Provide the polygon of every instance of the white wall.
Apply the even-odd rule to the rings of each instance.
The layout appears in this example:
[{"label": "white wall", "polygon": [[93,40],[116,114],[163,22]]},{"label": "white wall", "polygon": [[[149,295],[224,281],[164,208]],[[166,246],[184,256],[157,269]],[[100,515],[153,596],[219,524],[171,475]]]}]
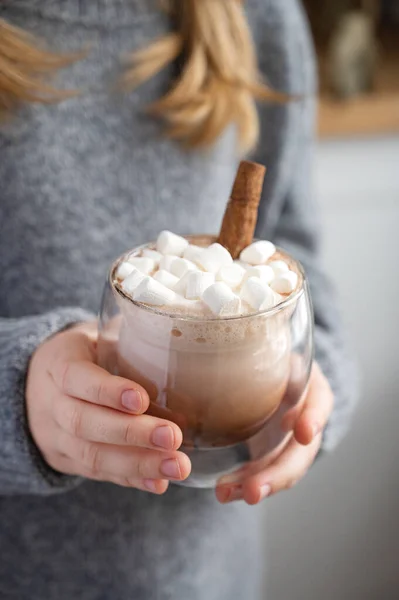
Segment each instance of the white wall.
[{"label": "white wall", "polygon": [[297,488],[268,500],[267,519],[268,569],[267,600],[397,600],[399,596],[399,137],[380,139],[320,143],[316,167],[316,186],[323,212],[325,231],[325,262],[339,289],[344,314],[360,363],[363,379],[361,402],[350,434],[334,454],[320,462]]}]

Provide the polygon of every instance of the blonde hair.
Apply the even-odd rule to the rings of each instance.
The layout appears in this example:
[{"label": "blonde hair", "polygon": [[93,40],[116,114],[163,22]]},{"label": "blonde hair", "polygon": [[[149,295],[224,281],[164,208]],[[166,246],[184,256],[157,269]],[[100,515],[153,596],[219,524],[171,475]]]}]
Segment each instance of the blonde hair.
[{"label": "blonde hair", "polygon": [[[167,135],[180,141],[190,148],[210,147],[232,122],[237,126],[240,149],[245,152],[255,146],[259,135],[259,122],[256,101],[285,101],[285,96],[269,89],[262,80],[259,72],[254,44],[244,12],[241,0],[161,0],[176,24],[176,30],[135,53],[130,59],[123,80],[123,87],[128,88],[136,87],[152,77],[176,60],[180,59],[180,73],[164,96],[148,107],[148,111],[165,122]],[[47,84],[45,77],[76,60],[76,56],[64,56],[51,53],[40,47],[32,37],[0,20],[0,113],[7,111],[22,102],[56,102],[72,93],[59,91]]]},{"label": "blonde hair", "polygon": [[59,102],[74,93],[57,90],[46,82],[46,78],[59,69],[71,64],[78,56],[68,56],[51,53],[38,45],[33,37],[19,29],[8,24],[0,18],[0,117],[10,112],[23,103],[29,102],[50,103]]}]

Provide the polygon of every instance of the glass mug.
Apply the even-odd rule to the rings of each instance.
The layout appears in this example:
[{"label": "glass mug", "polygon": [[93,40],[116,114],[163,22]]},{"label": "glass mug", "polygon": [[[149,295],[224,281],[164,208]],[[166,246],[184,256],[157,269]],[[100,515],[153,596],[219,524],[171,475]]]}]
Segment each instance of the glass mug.
[{"label": "glass mug", "polygon": [[[98,363],[110,372],[135,381],[146,389],[151,400],[148,414],[174,421],[183,431],[182,449],[189,457],[193,466],[189,478],[179,484],[194,487],[214,487],[219,478],[253,461],[260,461],[266,466],[281,452],[293,434],[281,428],[284,415],[303,401],[310,375],[313,357],[313,316],[307,281],[301,265],[284,252],[279,253],[297,273],[299,282],[297,290],[277,306],[255,314],[223,318],[174,315],[135,302],[115,284],[115,272],[120,262],[140,252],[145,247],[154,248],[154,244],[146,244],[120,257],[111,267],[104,290],[99,321]],[[208,236],[188,236],[189,242],[201,245],[212,243],[215,239]]]}]

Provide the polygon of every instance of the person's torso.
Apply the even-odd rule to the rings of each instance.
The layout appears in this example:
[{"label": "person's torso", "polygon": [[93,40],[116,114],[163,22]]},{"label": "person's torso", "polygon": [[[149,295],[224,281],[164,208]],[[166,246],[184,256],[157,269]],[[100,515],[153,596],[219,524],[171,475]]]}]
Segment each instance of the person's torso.
[{"label": "person's torso", "polygon": [[[81,95],[54,106],[27,106],[0,128],[0,317],[14,317],[39,313],[60,306],[72,305],[97,310],[108,265],[124,250],[154,238],[165,227],[179,233],[218,232],[239,159],[234,130],[230,128],[214,147],[204,152],[189,152],[164,137],[162,124],[145,115],[144,107],[166,91],[175,72],[172,66],[134,92],[122,94],[113,87],[122,71],[123,56],[169,31],[169,18],[157,9],[157,0],[6,0],[0,16],[44,38],[54,48],[62,50],[90,49],[87,57],[60,73],[57,82],[64,89],[80,89]],[[74,598],[101,600],[128,598],[151,600],[188,598],[213,600],[251,598],[258,555],[253,544],[256,516],[242,507],[219,507],[211,493],[172,488],[163,499],[132,490],[123,490],[107,484],[88,483],[57,497],[0,498],[1,530],[0,545],[7,560],[0,561],[0,597],[36,600]],[[263,58],[263,70],[277,88],[289,91],[291,82],[285,41],[299,19],[290,20],[295,0],[289,0],[284,10],[279,0],[249,0],[246,5]],[[266,201],[273,208],[284,191],[291,140],[286,131],[289,108],[272,106],[262,111],[263,161],[267,163]]]},{"label": "person's torso", "polygon": [[53,106],[32,105],[23,109],[0,128],[0,219],[2,228],[0,242],[0,286],[8,292],[0,295],[0,312],[4,317],[33,314],[62,305],[80,305],[96,311],[107,266],[124,250],[154,238],[161,229],[170,229],[179,233],[217,232],[238,162],[235,133],[232,127],[213,148],[200,152],[187,152],[178,144],[165,138],[161,122],[145,115],[145,107],[164,93],[175,73],[172,66],[132,93],[120,93],[115,87],[122,71],[123,57],[169,31],[170,23],[167,15],[158,10],[152,0],[146,3],[134,0],[131,9],[119,17],[110,9],[116,4],[123,6],[123,2],[93,2],[93,6],[104,4],[113,20],[108,22],[107,10],[84,14],[85,6],[90,9],[90,2],[66,2],[81,7],[82,13],[72,11],[62,21],[49,2],[10,2],[5,8],[4,17],[45,39],[48,44],[64,51],[89,47],[87,58],[60,73],[57,82],[63,89],[79,89],[80,96]]},{"label": "person's torso", "polygon": [[[62,305],[80,305],[96,311],[107,266],[124,250],[154,238],[160,230],[168,228],[179,233],[217,233],[239,160],[234,128],[228,130],[214,147],[201,152],[187,152],[180,145],[165,138],[162,123],[145,114],[145,107],[166,91],[175,72],[173,65],[135,91],[123,95],[116,88],[126,55],[168,32],[171,25],[168,16],[158,9],[156,0],[63,1],[5,1],[3,17],[43,38],[51,47],[65,51],[88,48],[87,58],[60,72],[57,82],[63,89],[79,89],[80,95],[54,106],[33,105],[25,108],[0,128],[0,287],[8,292],[0,294],[0,313],[6,317],[34,314]],[[286,84],[285,59],[276,54],[278,39],[264,25],[274,20],[278,29],[283,22],[277,3],[270,0],[252,0],[246,4],[264,55],[270,53],[270,77],[276,81],[275,63],[280,61],[281,74],[275,85],[283,90]],[[284,151],[282,132],[276,133],[275,111],[284,112],[284,108],[270,107],[270,125],[263,126],[263,136],[270,138],[267,160],[270,183]],[[280,181],[275,177],[268,191],[268,201],[273,203]],[[257,23],[258,14],[262,15],[265,24]]]}]

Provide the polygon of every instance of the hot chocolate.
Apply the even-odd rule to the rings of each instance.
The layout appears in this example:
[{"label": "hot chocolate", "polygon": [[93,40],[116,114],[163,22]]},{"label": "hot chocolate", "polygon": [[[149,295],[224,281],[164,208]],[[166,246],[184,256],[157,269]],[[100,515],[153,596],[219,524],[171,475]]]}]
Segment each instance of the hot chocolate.
[{"label": "hot chocolate", "polygon": [[[199,303],[152,307],[134,302],[124,302],[121,296],[121,320],[117,350],[119,374],[139,382],[148,390],[153,407],[151,412],[161,413],[184,427],[184,443],[190,446],[210,447],[230,445],[248,438],[255,434],[277,409],[284,395],[288,380],[291,348],[289,320],[293,304],[285,305],[281,297],[274,309],[256,315],[247,304],[240,316],[215,319],[208,307]],[[190,241],[209,246],[214,240],[198,236]],[[116,293],[123,295],[123,290],[116,281]],[[132,255],[143,255],[141,249]]]},{"label": "hot chocolate", "polygon": [[[255,222],[252,213],[257,210],[264,172],[250,163],[240,167],[241,175],[235,185],[219,239],[209,236],[180,237],[168,231],[161,232],[156,242],[133,250],[119,259],[112,268],[104,297],[98,349],[99,363],[111,372],[138,382],[148,391],[151,401],[149,413],[177,422],[183,432],[183,449],[191,458],[193,469],[187,485],[214,486],[218,478],[246,461],[274,456],[289,438],[290,433],[282,430],[281,421],[285,412],[300,400],[307,383],[312,359],[311,309],[305,279],[300,266],[294,259],[268,241],[252,241]],[[244,203],[247,195],[254,201]]]}]

